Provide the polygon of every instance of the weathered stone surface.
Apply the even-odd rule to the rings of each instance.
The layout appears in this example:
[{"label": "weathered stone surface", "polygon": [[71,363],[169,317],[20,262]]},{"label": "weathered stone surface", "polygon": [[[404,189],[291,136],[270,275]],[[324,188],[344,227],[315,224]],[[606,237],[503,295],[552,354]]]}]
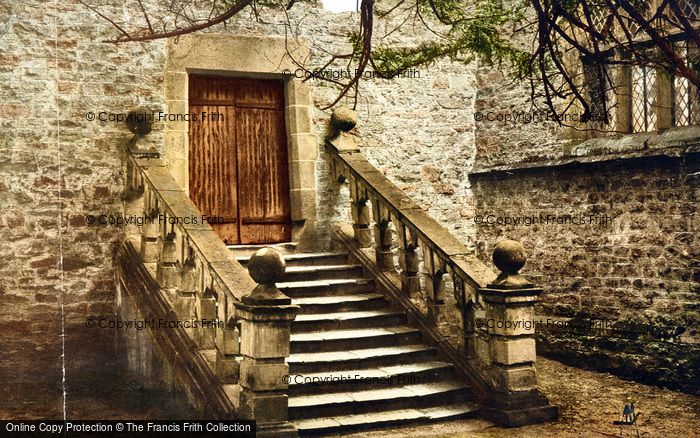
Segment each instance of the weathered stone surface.
[{"label": "weathered stone surface", "polygon": [[496,387],[503,391],[525,391],[535,389],[537,384],[535,368],[531,366],[526,366],[522,367],[496,367],[492,371]]},{"label": "weathered stone surface", "polygon": [[242,386],[255,391],[261,391],[282,390],[287,388],[284,378],[289,372],[289,366],[285,363],[270,364],[262,363],[256,363],[250,360],[245,360],[241,363],[240,372],[241,378],[240,382]]},{"label": "weathered stone surface", "polygon": [[[472,176],[478,215],[520,219],[518,224],[477,224],[478,253],[484,260],[502,235],[522,241],[529,256],[522,275],[545,288],[536,307],[536,313],[544,318],[538,328],[538,351],[579,366],[603,369],[651,382],[694,390],[685,383],[696,378],[696,373],[689,364],[698,358],[698,349],[692,345],[698,323],[697,312],[684,305],[698,301],[687,294],[694,290],[694,260],[698,260],[697,239],[687,236],[687,231],[698,228],[695,220],[697,179],[684,176],[697,171],[697,161],[689,156],[684,160],[662,157],[631,161],[611,161],[554,168],[546,167],[506,174]],[[557,223],[556,218],[567,215],[584,218],[584,223]],[[546,323],[549,317],[575,317],[569,325]],[[639,327],[628,322],[640,322]]]},{"label": "weathered stone surface", "polygon": [[240,361],[235,356],[222,353],[219,349],[217,349],[216,362],[216,374],[217,376],[223,384],[232,383],[239,383],[240,370],[242,366]]},{"label": "weathered stone surface", "polygon": [[273,393],[265,395],[261,395],[245,389],[242,389],[240,396],[240,409],[243,418],[255,419],[258,424],[283,421],[287,419],[287,396],[283,394],[277,394]]},{"label": "weathered stone surface", "polygon": [[256,322],[252,323],[241,316],[242,321],[241,332],[241,354],[251,357],[260,358],[274,358],[285,357],[289,355],[289,321]]},{"label": "weathered stone surface", "polygon": [[528,362],[533,362],[536,360],[535,347],[535,339],[519,338],[521,339],[497,339],[491,342],[491,357],[494,362],[506,365],[511,365]]},{"label": "weathered stone surface", "polygon": [[332,127],[336,130],[345,132],[349,131],[354,128],[357,122],[358,116],[357,112],[354,111],[349,108],[345,107],[338,107],[332,112],[331,117],[331,123]]}]

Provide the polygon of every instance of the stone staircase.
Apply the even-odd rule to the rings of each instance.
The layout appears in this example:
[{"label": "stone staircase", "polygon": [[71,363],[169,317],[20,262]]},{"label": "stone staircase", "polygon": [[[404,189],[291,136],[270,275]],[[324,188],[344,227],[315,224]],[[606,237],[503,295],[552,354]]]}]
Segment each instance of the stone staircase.
[{"label": "stone staircase", "polygon": [[[325,142],[331,180],[348,187],[351,223],[335,223],[330,228],[334,241],[350,254],[300,254],[295,243],[275,245],[274,251],[255,245],[228,247],[208,224],[192,224],[170,219],[201,214],[150,143],[131,149],[139,137],[130,140],[124,183],[124,214],[167,219],[171,227],[162,227],[154,220],[129,228],[116,256],[117,282],[131,301],[120,301],[126,312],[163,318],[215,320],[227,323],[168,330],[148,329],[162,354],[165,383],[178,386],[201,417],[255,419],[258,432],[264,436],[293,437],[302,434],[341,434],[348,430],[473,416],[478,411],[480,418],[511,428],[557,419],[558,411],[537,388],[535,327],[510,327],[508,321],[534,319],[534,306],[543,290],[518,274],[526,259],[522,243],[506,239],[497,243],[491,256],[500,275],[486,265],[464,244],[430,216],[364,158],[350,131],[355,121],[347,119],[347,111],[334,112],[331,118],[332,134]],[[314,227],[309,225],[298,245],[312,244]],[[138,362],[138,372],[151,381],[155,372]],[[494,322],[494,330],[479,328],[478,317]],[[437,322],[443,320],[460,321],[444,331]],[[448,338],[462,340],[458,349]]]},{"label": "stone staircase", "polygon": [[[436,421],[474,416],[478,406],[471,401],[470,387],[458,379],[451,364],[440,358],[436,349],[425,343],[419,330],[408,325],[405,315],[396,309],[375,290],[374,280],[365,274],[361,265],[350,262],[348,254],[340,253],[285,254],[287,265],[285,281],[277,287],[302,308],[292,325],[289,363],[289,418],[303,435],[329,434],[416,422]],[[244,265],[248,262],[249,255],[236,257]]]}]

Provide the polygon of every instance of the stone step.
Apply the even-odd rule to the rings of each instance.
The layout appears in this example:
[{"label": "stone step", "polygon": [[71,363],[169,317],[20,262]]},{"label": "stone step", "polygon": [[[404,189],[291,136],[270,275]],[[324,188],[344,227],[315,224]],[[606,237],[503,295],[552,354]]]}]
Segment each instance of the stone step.
[{"label": "stone step", "polygon": [[367,390],[363,388],[355,391],[310,395],[300,395],[289,398],[289,416],[291,420],[359,414],[398,409],[435,407],[435,406],[463,402],[470,394],[470,388],[466,384],[453,380],[430,383],[421,383]]},{"label": "stone step", "polygon": [[289,374],[289,396],[335,393],[340,392],[355,392],[353,391],[398,387],[410,384],[422,384],[454,379],[454,370],[452,364],[440,361],[427,361],[365,369],[344,370],[327,372],[298,374]]},{"label": "stone step", "polygon": [[[305,253],[285,254],[284,256],[287,266],[287,267],[296,266],[329,265],[339,265],[348,264],[348,254],[340,252],[322,252],[318,253]],[[250,255],[241,255],[236,257],[237,261],[245,266],[250,259]]]},{"label": "stone step", "polygon": [[374,291],[375,287],[373,279],[369,278],[349,279],[340,279],[316,280],[305,281],[283,282],[277,283],[277,287],[286,295],[292,298],[298,298],[322,296],[329,296],[355,294],[369,293]]},{"label": "stone step", "polygon": [[321,331],[291,334],[290,341],[291,353],[298,353],[340,351],[352,349],[387,347],[392,346],[420,343],[422,338],[419,330],[408,326],[391,326],[387,327]]},{"label": "stone step", "polygon": [[292,324],[292,333],[297,333],[326,330],[376,327],[380,326],[405,324],[406,318],[404,314],[398,311],[390,309],[382,309],[380,310],[354,311],[319,314],[299,314]]},{"label": "stone step", "polygon": [[363,268],[361,264],[332,264],[330,265],[314,265],[292,266],[287,266],[284,282],[318,280],[356,278],[363,278]]},{"label": "stone step", "polygon": [[295,242],[283,242],[285,243],[269,244],[230,244],[226,245],[228,249],[232,251],[237,256],[243,257],[246,256],[248,257],[260,249],[270,247],[278,250],[283,254],[291,254],[296,253],[298,244]]},{"label": "stone step", "polygon": [[[302,308],[293,323],[290,339],[289,374],[289,416],[299,429],[300,434],[340,434],[347,430],[376,428],[413,422],[424,422],[471,416],[476,413],[477,406],[467,402],[472,397],[469,386],[458,381],[452,364],[441,361],[436,348],[425,344],[419,330],[406,325],[407,317],[393,307],[382,294],[375,293],[375,279],[367,278],[363,266],[351,260],[347,253],[329,252],[325,253],[284,253],[287,266],[284,280],[276,286]],[[245,266],[255,248],[247,248],[245,253],[239,247],[235,253],[237,260]]]},{"label": "stone step", "polygon": [[377,428],[419,422],[441,421],[452,419],[474,417],[478,411],[478,406],[472,403],[459,403],[442,406],[417,409],[403,409],[389,410],[370,413],[346,415],[314,419],[298,420],[294,422],[301,435],[336,433],[352,429],[362,429]]},{"label": "stone step", "polygon": [[421,344],[410,344],[377,348],[368,348],[356,350],[303,353],[291,354],[288,358],[289,372],[293,374],[299,374],[325,372],[355,369],[366,369],[432,360],[436,360],[436,348]]},{"label": "stone step", "polygon": [[352,294],[354,295],[324,296],[297,298],[292,300],[292,304],[301,305],[300,314],[322,314],[335,313],[347,311],[359,311],[385,309],[389,307],[389,303],[384,298],[382,294]]}]

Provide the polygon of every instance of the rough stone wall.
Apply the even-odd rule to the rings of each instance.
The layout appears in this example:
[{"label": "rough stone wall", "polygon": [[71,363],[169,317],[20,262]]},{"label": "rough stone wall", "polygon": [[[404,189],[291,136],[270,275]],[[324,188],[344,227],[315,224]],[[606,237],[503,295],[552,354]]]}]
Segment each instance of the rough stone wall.
[{"label": "rough stone wall", "polygon": [[[472,230],[463,226],[462,218],[470,214],[469,182],[465,173],[471,168],[475,154],[473,113],[476,96],[476,67],[442,61],[430,66],[418,68],[412,77],[401,77],[391,80],[368,78],[362,82],[356,108],[360,119],[355,130],[364,155],[391,180],[465,242],[473,243]],[[315,9],[308,12],[301,36],[311,42],[310,68],[321,67],[327,58],[326,49],[331,46],[337,51],[350,50],[346,35],[358,28],[359,18],[357,14],[329,14]],[[326,224],[338,218],[351,219],[345,191],[337,196],[335,184],[328,180],[327,162],[322,159],[319,163],[319,230],[329,229]],[[405,26],[401,32],[390,33],[402,20],[404,16],[390,16],[385,20],[376,21],[374,33],[383,44],[394,46],[411,46],[432,37],[421,25]],[[330,112],[322,109],[332,103],[338,95],[338,87],[323,81],[314,79],[312,92],[317,108],[315,114],[315,126],[320,139],[324,136]],[[340,103],[353,107],[356,102],[351,98],[344,98]],[[331,68],[345,68],[343,63],[334,63]]]},{"label": "rough stone wall", "polygon": [[[95,356],[101,364],[110,364],[113,334],[106,330],[85,329],[86,316],[112,315],[114,295],[112,255],[120,236],[119,228],[86,226],[85,214],[120,214],[122,210],[120,195],[123,184],[121,149],[127,133],[123,126],[86,121],[85,114],[89,111],[119,112],[160,94],[161,63],[148,54],[148,46],[113,47],[94,43],[107,34],[82,7],[72,2],[47,3],[10,1],[0,6],[0,153],[0,240],[4,243],[0,249],[0,297],[3,331],[0,359],[0,371],[4,382],[0,389],[0,411],[8,418],[23,416],[62,417],[62,325],[65,329],[65,354],[68,391],[76,390],[76,377],[88,371],[97,379],[112,373],[112,366],[95,366]],[[68,416],[75,406],[67,403]],[[141,62],[131,64],[135,57]]]},{"label": "rough stone wall", "polygon": [[[679,159],[664,158],[660,150],[673,145],[682,151],[689,139],[697,139],[698,131],[677,129],[660,136],[642,134],[583,141],[583,135],[555,124],[550,113],[533,108],[528,85],[514,83],[498,70],[482,66],[477,71],[477,94],[475,109],[476,158],[470,177],[476,208],[470,222],[475,228],[478,255],[487,263],[495,242],[508,237],[523,240],[531,257],[523,271],[546,290],[537,309],[544,319],[574,318],[565,326],[553,324],[539,326],[538,351],[583,367],[608,370],[623,376],[692,391],[700,360],[697,346],[698,267],[697,234],[697,159],[688,154]],[[612,216],[610,225],[504,224],[485,225],[474,222],[511,218],[538,216],[542,214]],[[579,114],[572,109],[562,114],[573,126]],[[578,160],[596,161],[600,163],[560,166],[562,162]],[[645,159],[629,159],[641,155],[653,155]]]},{"label": "rough stone wall", "polygon": [[[570,141],[564,139],[564,130],[557,125],[552,114],[547,111],[542,101],[533,106],[529,84],[517,82],[510,78],[507,71],[481,65],[476,76],[478,93],[474,109],[475,130],[476,164],[481,167],[529,162],[560,158],[565,154],[566,146]],[[566,116],[573,116],[574,112],[569,112]]]},{"label": "rough stone wall", "polygon": [[[62,334],[65,330],[65,352],[68,416],[77,411],[71,397],[89,374],[96,381],[113,381],[113,331],[85,328],[86,318],[113,318],[115,290],[112,258],[123,235],[118,227],[85,225],[85,215],[121,215],[125,142],[130,136],[124,125],[86,120],[87,112],[124,113],[138,105],[148,105],[156,111],[164,111],[163,78],[165,59],[165,41],[117,45],[99,43],[116,34],[112,27],[76,1],[47,2],[32,0],[4,2],[0,7],[0,204],[0,260],[0,307],[3,335],[0,347],[0,413],[5,417],[62,417]],[[358,130],[370,159],[432,213],[467,240],[469,231],[461,227],[458,206],[468,197],[468,182],[465,175],[473,156],[473,128],[471,112],[475,95],[473,69],[444,62],[419,72],[420,78],[402,78],[391,81],[367,80],[362,87],[358,109],[360,116]],[[324,48],[347,46],[347,32],[355,29],[359,14],[331,14],[301,2],[291,12],[293,21],[300,22],[301,35],[313,45],[310,66],[320,66],[325,60]],[[328,179],[323,153],[318,160],[318,223],[323,231],[333,220],[348,218],[347,200]],[[282,12],[268,16],[265,23],[255,21],[248,14],[210,31],[250,35],[285,35]],[[314,117],[320,141],[331,110],[320,110],[337,94],[337,88],[320,81],[312,81],[314,98],[318,108]],[[134,2],[100,10],[118,17],[130,14],[135,23],[140,19]],[[392,42],[410,43],[424,36],[419,25],[404,34],[392,35]],[[162,144],[163,125],[157,123],[149,137],[156,144]],[[155,11],[163,2],[145,2],[147,10]],[[390,24],[377,23],[378,29],[390,28]]]},{"label": "rough stone wall", "polygon": [[[700,354],[697,344],[699,322],[697,297],[699,248],[697,237],[698,154],[687,154],[681,158],[657,157],[558,167],[543,166],[536,169],[473,175],[477,211],[484,221],[520,220],[519,224],[477,225],[478,253],[487,260],[495,243],[505,238],[522,240],[530,256],[523,272],[536,283],[545,288],[536,312],[544,316],[538,350],[584,367],[606,369],[625,376],[695,391]],[[584,223],[526,223],[528,217],[538,219],[541,215],[584,217]],[[565,326],[545,322],[550,317],[574,318]]]}]

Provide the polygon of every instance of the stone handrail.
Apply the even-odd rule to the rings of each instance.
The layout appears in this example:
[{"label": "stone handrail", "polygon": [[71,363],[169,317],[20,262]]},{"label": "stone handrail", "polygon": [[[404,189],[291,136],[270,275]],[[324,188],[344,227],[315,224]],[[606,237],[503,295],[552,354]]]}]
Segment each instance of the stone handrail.
[{"label": "stone handrail", "polygon": [[[363,157],[353,137],[346,132],[355,125],[346,121],[344,126],[340,120],[350,118],[343,108],[333,114],[332,124],[339,126],[332,137],[326,143],[332,176],[338,182],[349,182],[354,233],[358,246],[367,248],[373,245],[370,224],[370,210],[372,215],[377,268],[383,271],[395,271],[392,247],[395,243],[399,250],[398,262],[403,293],[409,297],[420,295],[428,301],[428,316],[436,322],[440,319],[445,300],[445,275],[451,276],[454,297],[459,308],[469,313],[469,324],[465,324],[464,347],[469,356],[475,354],[476,348],[474,335],[477,325],[473,323],[475,306],[480,303],[478,291],[496,279],[497,275],[474,255],[474,251],[469,249],[407,196],[382,173]],[[419,277],[419,247],[423,254],[423,287]],[[397,239],[396,243],[389,229],[389,223],[394,223]]]},{"label": "stone handrail", "polygon": [[157,281],[171,303],[179,318],[211,321],[211,324],[200,324],[190,332],[200,349],[216,349],[216,372],[223,383],[236,383],[238,378],[235,356],[239,354],[239,330],[235,315],[235,306],[257,286],[244,267],[239,264],[190,199],[184,189],[177,184],[163,161],[159,158],[140,158],[130,153],[127,163],[126,211],[128,216],[138,218],[141,223],[139,229],[132,234],[140,235],[140,255],[144,263],[154,263]]},{"label": "stone handrail", "polygon": [[[534,304],[542,291],[521,277],[518,272],[525,262],[524,249],[519,242],[506,240],[498,244],[494,253],[494,262],[501,272],[498,276],[445,228],[438,223],[362,156],[353,136],[349,132],[356,124],[356,113],[346,108],[338,108],[332,113],[330,125],[331,131],[326,141],[331,176],[338,182],[348,182],[354,242],[360,257],[366,259],[364,249],[374,249],[371,269],[387,278],[399,275],[400,281],[395,281],[397,292],[393,294],[441,348],[460,368],[478,392],[484,415],[501,424],[515,426],[548,420],[556,417],[557,411],[537,389],[535,371],[535,346],[533,316]],[[440,329],[455,313],[459,314],[461,336],[459,353],[454,345],[445,345]],[[451,280],[456,309],[448,307],[445,294],[448,275]],[[517,319],[531,323],[527,328],[506,326]],[[416,311],[416,302],[427,304],[427,312]],[[393,247],[398,247],[398,270],[395,265]],[[477,321],[478,310],[484,310],[484,319]],[[385,288],[391,291],[393,282],[387,280]],[[389,224],[395,225],[396,243]],[[495,321],[481,328],[484,321]],[[420,261],[419,248],[422,252],[422,268]]]},{"label": "stone handrail", "polygon": [[[190,199],[187,192],[177,183],[155,150],[134,150],[130,146],[126,165],[125,216],[137,219],[137,224],[127,226],[127,237],[140,239],[138,251],[142,263],[150,269],[160,289],[180,321],[198,321],[197,327],[185,328],[200,351],[208,357],[216,380],[225,387],[235,409],[229,414],[239,418],[256,420],[258,434],[276,436],[296,436],[296,429],[287,422],[287,385],[283,377],[289,372],[285,359],[289,354],[289,332],[298,308],[274,286],[285,272],[284,259],[273,249],[260,250],[251,260],[248,267],[251,273],[239,263]],[[271,265],[276,275],[268,275]]]}]

